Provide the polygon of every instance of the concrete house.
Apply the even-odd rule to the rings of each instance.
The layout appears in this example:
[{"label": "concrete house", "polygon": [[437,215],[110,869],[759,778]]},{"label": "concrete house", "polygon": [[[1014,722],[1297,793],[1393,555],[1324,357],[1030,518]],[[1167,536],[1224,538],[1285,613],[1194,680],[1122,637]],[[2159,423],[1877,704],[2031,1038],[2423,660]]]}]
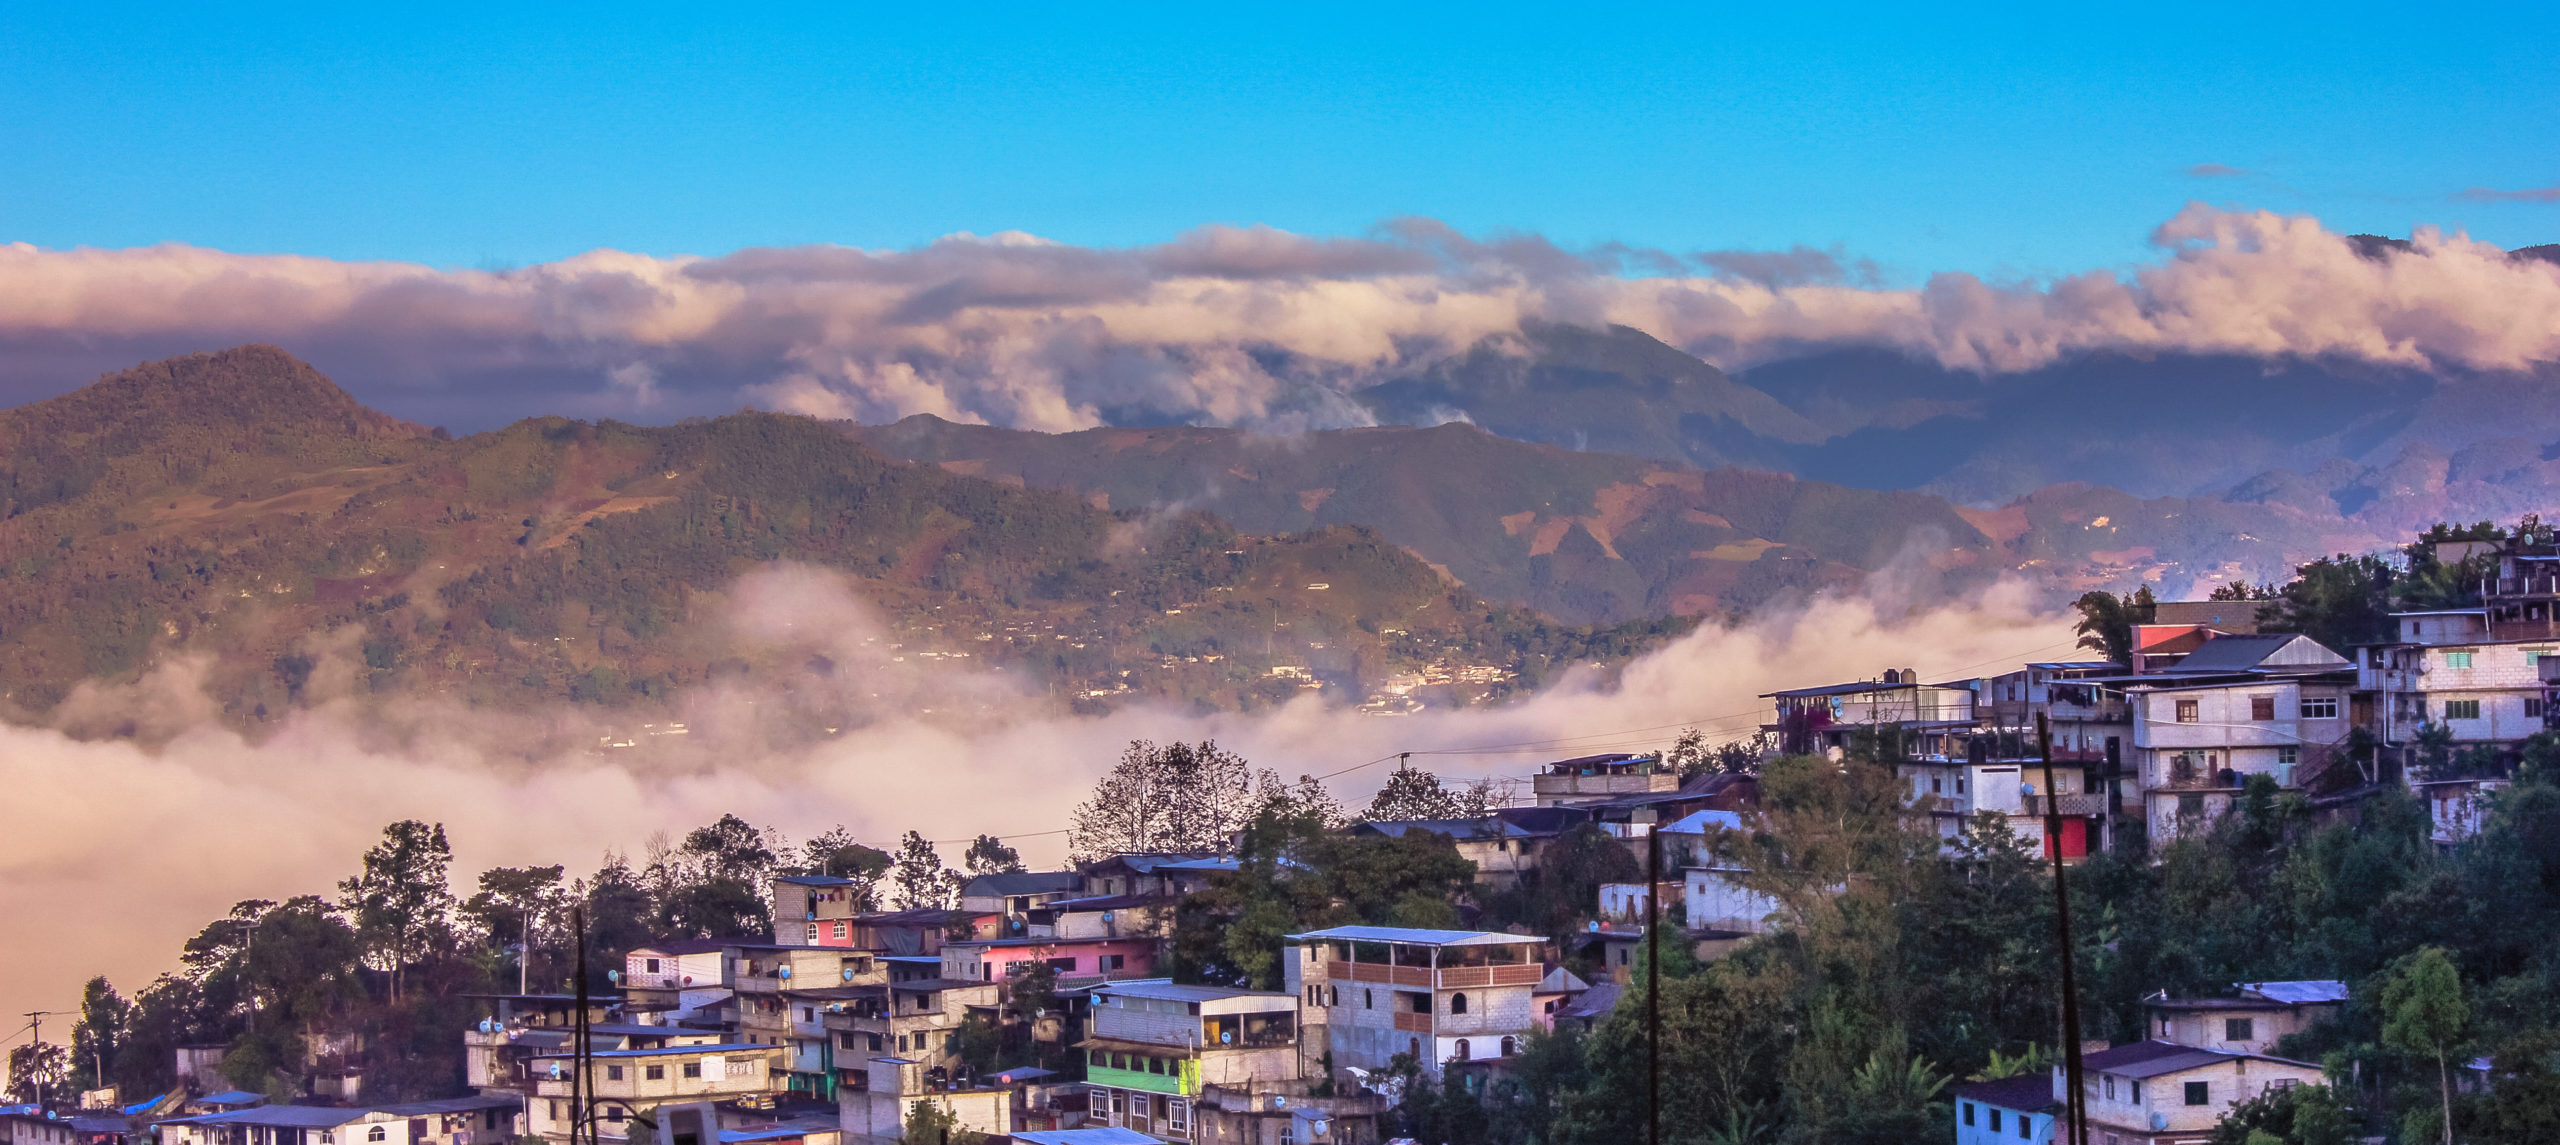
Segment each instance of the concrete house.
[{"label": "concrete house", "polygon": [[2420,729],[2432,725],[2446,729],[2457,746],[2507,746],[2548,728],[2542,663],[2560,653],[2560,637],[2494,638],[2487,608],[2394,614],[2398,641],[2358,648],[2358,689],[2371,694],[2369,722],[2373,734],[2414,775],[2416,738]]},{"label": "concrete house", "polygon": [[1082,876],[1076,871],[995,873],[975,876],[964,885],[959,906],[966,911],[997,915],[1001,918],[1000,937],[1017,937],[1027,935],[1027,917],[1031,911],[1057,898],[1077,896],[1082,893]]},{"label": "concrete house", "polygon": [[1323,1024],[1335,1068],[1384,1069],[1399,1052],[1416,1056],[1426,1074],[1437,1081],[1446,1063],[1514,1056],[1540,1018],[1532,996],[1547,972],[1540,955],[1547,938],[1499,933],[1362,926],[1348,926],[1288,936],[1284,964],[1290,991],[1311,1000],[1308,1025]]},{"label": "concrete house", "polygon": [[2219,636],[2185,657],[2173,670],[2145,675],[2126,687],[2147,827],[2153,841],[2165,842],[2226,812],[2247,777],[2266,774],[2282,787],[2295,788],[2337,766],[2347,765],[2348,710],[2355,683],[2354,664],[2304,636],[2285,634]]},{"label": "concrete house", "polygon": [[[589,1054],[589,1094],[599,1111],[598,1136],[605,1141],[628,1139],[635,1115],[647,1114],[656,1124],[656,1138],[667,1145],[712,1145],[719,1128],[717,1103],[752,1097],[768,1097],[782,1087],[776,1068],[780,1047],[733,1042],[648,1049],[596,1051]],[[536,1091],[526,1107],[529,1134],[563,1145],[570,1141],[573,1057],[563,1054],[542,1060]]]},{"label": "concrete house", "polygon": [[1087,1039],[1079,1045],[1085,1053],[1089,1121],[1146,1132],[1174,1141],[1200,1140],[1194,1111],[1207,1085],[1240,1090],[1284,1089],[1301,1078],[1297,999],[1289,994],[1173,984],[1159,979],[1110,984],[1093,990]]},{"label": "concrete house", "polygon": [[[2148,1040],[2088,1055],[2083,1058],[2083,1084],[2092,1142],[2119,1145],[2205,1145],[2231,1106],[2277,1088],[2321,1084],[2325,1078],[2319,1066],[2260,1054],[2225,1052]],[[2061,1066],[2052,1070],[2050,1095],[2058,1102],[2068,1087]]]},{"label": "concrete house", "polygon": [[2143,1000],[2146,1029],[2153,1039],[2199,1048],[2236,1053],[2270,1053],[2282,1038],[2338,1015],[2350,996],[2345,983],[2333,980],[2239,983],[2231,997],[2173,998],[2159,992]]},{"label": "concrete house", "polygon": [[2043,1145],[2054,1141],[2056,1122],[2063,1108],[2049,1076],[2039,1072],[2016,1077],[1963,1085],[1954,1089],[1957,1145],[2014,1145],[2021,1142]]}]

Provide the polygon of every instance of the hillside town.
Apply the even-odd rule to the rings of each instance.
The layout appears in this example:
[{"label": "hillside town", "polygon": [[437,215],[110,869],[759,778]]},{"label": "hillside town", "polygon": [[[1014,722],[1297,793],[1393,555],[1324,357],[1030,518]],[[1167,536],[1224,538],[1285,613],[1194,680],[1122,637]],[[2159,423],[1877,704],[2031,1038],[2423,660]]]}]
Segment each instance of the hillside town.
[{"label": "hillside town", "polygon": [[[1071,866],[1029,871],[1001,840],[980,836],[956,872],[917,834],[895,853],[822,837],[791,862],[752,827],[725,819],[651,862],[674,890],[561,879],[561,868],[490,871],[468,903],[387,873],[444,845],[421,824],[395,824],[340,904],[250,902],[187,948],[188,971],[153,988],[188,994],[195,1026],[158,1032],[99,979],[68,1048],[37,1039],[12,1051],[7,1145],[859,1145],[1017,1140],[1035,1145],[1354,1145],[1598,1139],[1631,1098],[1606,1071],[1668,1069],[1654,1085],[1746,1093],[1787,1067],[1779,1049],[1711,1051],[1690,1043],[1740,1022],[1690,1017],[1667,1061],[1646,1057],[1655,996],[1677,992],[1680,1005],[1779,1006],[1744,977],[1854,927],[1862,895],[1891,907],[1998,887],[2021,955],[1956,992],[1989,993],[2017,1040],[1973,1034],[1988,1064],[1961,1081],[1908,1049],[1873,1061],[1926,1080],[1865,1139],[2058,1142],[2075,1113],[2105,1145],[2346,1140],[2345,1124],[2439,1114],[2488,1119],[2501,1102],[2548,1097],[2549,1075],[2514,1049],[2407,1031],[2425,1016],[2408,998],[2455,974],[2440,947],[2385,961],[2370,937],[2296,941],[2286,979],[2210,980],[2215,956],[2155,959],[2149,981],[2125,949],[2161,943],[2109,909],[2081,915],[2076,967],[2121,1003],[2078,1023],[2076,1052],[2065,1051],[2049,915],[2051,880],[2180,879],[2186,866],[2238,867],[2282,846],[2406,831],[2455,897],[2484,836],[2549,831],[2502,801],[2560,757],[2560,546],[2532,521],[2510,537],[2419,542],[2432,568],[2476,571],[2476,602],[2387,612],[2374,639],[2332,647],[2305,631],[2275,631],[2284,597],[2238,589],[2207,601],[2083,600],[2093,657],[1954,679],[1896,665],[1861,679],[1768,691],[1758,726],[1719,746],[1694,733],[1665,750],[1549,759],[1519,789],[1449,786],[1403,757],[1375,803],[1348,814],[1313,780],[1259,782],[1212,745],[1134,745],[1118,774],[1179,778],[1125,817],[1107,778],[1070,832]],[[325,988],[259,962],[326,941],[363,944],[359,970]],[[1847,821],[1864,797],[1888,860],[1826,853],[1807,818]],[[457,943],[467,914],[492,941],[478,989],[431,951],[378,936]],[[614,894],[662,896],[656,934],[604,925]],[[2433,1044],[2443,1070],[2382,1078],[2384,1054]],[[1724,1141],[1776,1140],[1736,1099]],[[1559,1096],[1557,1047],[1580,1045],[1587,1075]],[[198,1040],[216,1010],[238,1016],[229,1042]],[[403,1057],[455,1062],[451,1077],[399,1065]],[[1252,793],[1221,811],[1200,791]]]}]

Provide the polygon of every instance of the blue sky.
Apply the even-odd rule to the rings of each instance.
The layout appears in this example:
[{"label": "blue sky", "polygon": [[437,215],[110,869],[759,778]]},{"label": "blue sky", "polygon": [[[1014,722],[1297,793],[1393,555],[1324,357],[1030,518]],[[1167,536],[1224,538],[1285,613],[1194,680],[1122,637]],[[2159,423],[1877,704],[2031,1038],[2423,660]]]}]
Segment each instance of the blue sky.
[{"label": "blue sky", "polygon": [[[488,11],[347,6],[254,13],[18,5],[0,12],[0,239],[54,247],[187,242],[235,250],[489,266],[524,264],[605,246],[670,255],[812,241],[903,248],[949,232],[1018,229],[1088,245],[1150,243],[1210,221],[1353,235],[1396,215],[1433,215],[1472,233],[1534,230],[1571,245],[1616,241],[1681,250],[1843,245],[1908,279],[1943,268],[2027,277],[2139,260],[2148,230],[2190,200],[2317,214],[2333,228],[2395,233],[2432,221],[2505,245],[2560,241],[2560,202],[2468,202],[2465,188],[2531,189],[2560,183],[2560,6],[2062,11],[2088,6],[1602,6],[840,6],[735,17],[706,4],[654,13],[521,4]],[[2248,172],[2198,179],[2198,163]]]}]

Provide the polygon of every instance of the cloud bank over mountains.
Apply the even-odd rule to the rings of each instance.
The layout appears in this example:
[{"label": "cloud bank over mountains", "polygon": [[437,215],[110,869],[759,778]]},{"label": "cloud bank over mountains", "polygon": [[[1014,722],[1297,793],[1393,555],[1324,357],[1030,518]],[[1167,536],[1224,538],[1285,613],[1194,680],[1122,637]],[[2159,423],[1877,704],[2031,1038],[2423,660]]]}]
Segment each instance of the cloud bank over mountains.
[{"label": "cloud bank over mountains", "polygon": [[1533,235],[1477,240],[1429,220],[1397,220],[1365,238],[1304,237],[1267,228],[1201,227],[1161,246],[1082,248],[1015,233],[954,236],[903,252],[820,246],[750,249],[719,257],[658,257],[608,250],[505,272],[224,252],[175,245],[119,250],[0,247],[0,386],[15,403],[147,357],[255,340],[282,343],[392,411],[475,429],[536,411],[655,420],[751,405],[875,422],[916,413],[1049,431],[1130,418],[1286,428],[1360,423],[1368,415],[1341,396],[1539,322],[1625,323],[1730,369],[1840,345],[1878,345],[1957,370],[2014,373],[2093,351],[2316,357],[2459,371],[2516,369],[2560,357],[2560,265],[2424,228],[2403,248],[2357,243],[2310,218],[2192,205],[2155,230],[2156,260],[2022,284],[1944,272],[1911,289],[1877,286],[1877,271],[1835,250],[1679,253],[1614,246],[1572,251]]}]

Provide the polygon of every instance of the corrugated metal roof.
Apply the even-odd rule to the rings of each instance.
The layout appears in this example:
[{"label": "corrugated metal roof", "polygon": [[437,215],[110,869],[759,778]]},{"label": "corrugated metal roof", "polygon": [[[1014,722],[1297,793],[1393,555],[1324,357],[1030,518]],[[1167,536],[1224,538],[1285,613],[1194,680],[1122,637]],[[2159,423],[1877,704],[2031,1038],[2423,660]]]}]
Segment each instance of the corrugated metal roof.
[{"label": "corrugated metal roof", "polygon": [[1743,823],[1738,813],[1719,810],[1705,809],[1658,828],[1662,832],[1684,834],[1704,834],[1712,828],[1743,829]]},{"label": "corrugated metal roof", "polygon": [[1204,1002],[1240,998],[1265,998],[1290,999],[1295,996],[1285,992],[1268,992],[1236,988],[1178,984],[1159,980],[1132,980],[1095,987],[1091,992],[1095,994],[1114,994],[1188,1002]]},{"label": "corrugated metal roof", "polygon": [[1044,1130],[1016,1131],[1009,1135],[1016,1141],[1037,1145],[1166,1145],[1162,1140],[1132,1129],[1116,1127],[1094,1127],[1066,1130]]},{"label": "corrugated metal roof", "polygon": [[1502,933],[1353,925],[1285,936],[1292,940],[1332,940],[1378,942],[1436,946],[1499,945],[1544,942],[1544,937]]},{"label": "corrugated metal roof", "polygon": [[2350,997],[2347,984],[2337,980],[2295,980],[2239,983],[2237,988],[2286,1004],[2303,1004],[2345,1002]]},{"label": "corrugated metal roof", "polygon": [[2040,1113],[2060,1103],[2053,1097],[2053,1081],[2048,1073],[2035,1072],[2014,1077],[1960,1086],[1954,1091],[1957,1097],[1978,1103],[2026,1113]]}]

